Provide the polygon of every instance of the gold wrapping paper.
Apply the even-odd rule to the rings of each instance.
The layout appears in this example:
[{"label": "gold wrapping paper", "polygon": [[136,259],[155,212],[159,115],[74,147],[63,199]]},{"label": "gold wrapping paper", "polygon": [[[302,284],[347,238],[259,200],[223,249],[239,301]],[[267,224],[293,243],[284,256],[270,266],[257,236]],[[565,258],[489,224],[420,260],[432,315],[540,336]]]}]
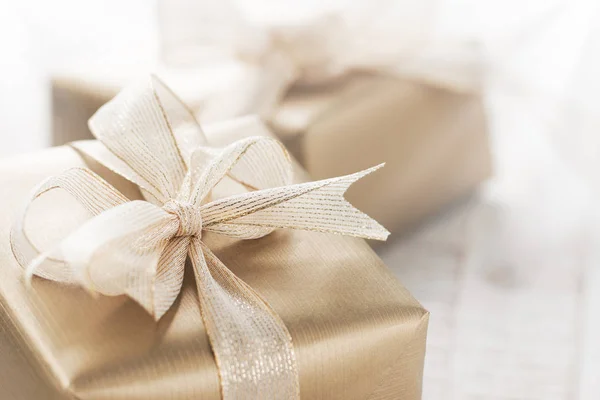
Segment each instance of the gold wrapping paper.
[{"label": "gold wrapping paper", "polygon": [[[381,173],[358,182],[347,193],[348,200],[395,232],[405,231],[424,218],[471,191],[492,172],[483,106],[479,97],[471,94],[454,92],[416,82],[378,75],[364,75],[358,78],[339,83],[332,88],[289,96],[272,120],[274,129],[295,154],[312,177],[318,179],[337,175],[353,169],[359,170],[374,163],[386,161],[386,168]],[[328,102],[300,131],[290,122],[302,120],[308,108],[306,103]],[[328,97],[327,92],[339,93],[335,98]]]},{"label": "gold wrapping paper", "polygon": [[[448,204],[475,189],[492,172],[487,138],[485,114],[480,97],[476,94],[454,91],[412,80],[369,74],[354,74],[338,81],[311,87],[294,87],[270,116],[268,123],[313,178],[318,179],[351,173],[386,161],[386,171],[366,178],[348,191],[348,199],[360,209],[379,221],[394,233],[401,233]],[[90,137],[86,121],[98,107],[110,99],[123,84],[119,81],[104,81],[94,78],[65,76],[55,76],[53,83],[53,140],[56,145]],[[202,94],[183,97],[194,109],[202,109]]]},{"label": "gold wrapping paper", "polygon": [[[4,194],[0,211],[0,267],[3,278],[0,285],[0,398],[15,399],[219,399],[217,371],[200,315],[196,291],[191,276],[186,276],[182,293],[174,306],[158,324],[138,305],[124,297],[92,297],[81,289],[36,279],[31,290],[24,287],[22,270],[12,256],[8,237],[12,219],[30,190],[43,178],[86,163],[72,148],[60,147],[0,162],[0,181]],[[307,399],[419,399],[428,314],[408,293],[362,240],[310,232],[277,232],[260,240],[239,241],[213,236],[206,236],[207,243],[232,271],[263,295],[281,317],[291,333],[299,367],[301,397]],[[67,215],[45,214],[43,204],[24,225],[35,241],[52,242],[73,228],[84,216],[75,202]],[[140,198],[135,187],[87,159],[89,166],[131,198]],[[49,237],[36,237],[38,224],[52,224],[57,230]],[[69,197],[57,195],[46,201],[66,202]]]}]

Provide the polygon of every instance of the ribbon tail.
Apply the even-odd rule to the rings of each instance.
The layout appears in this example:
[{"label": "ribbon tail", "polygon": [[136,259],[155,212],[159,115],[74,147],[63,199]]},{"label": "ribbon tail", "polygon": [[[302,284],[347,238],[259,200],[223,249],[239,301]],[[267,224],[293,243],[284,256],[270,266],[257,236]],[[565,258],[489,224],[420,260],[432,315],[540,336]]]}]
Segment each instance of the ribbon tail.
[{"label": "ribbon tail", "polygon": [[171,306],[179,294],[183,283],[185,263],[190,241],[190,237],[183,237],[172,238],[164,249],[158,262],[153,291],[153,309],[152,314],[156,320],[160,319]]},{"label": "ribbon tail", "polygon": [[382,167],[383,164],[349,175],[317,181],[258,191],[227,197],[202,206],[203,221],[205,230],[237,238],[252,238],[256,228],[279,228],[296,229],[345,235],[377,240],[385,240],[389,233],[382,225],[351,205],[344,197],[346,190],[356,181]]},{"label": "ribbon tail", "polygon": [[299,381],[296,361],[290,334],[280,318],[268,304],[251,288],[235,275],[198,239],[194,238],[190,247],[190,254],[197,283],[202,316],[216,360],[221,382],[222,398],[226,400],[244,398],[254,398],[264,400],[299,399]]}]

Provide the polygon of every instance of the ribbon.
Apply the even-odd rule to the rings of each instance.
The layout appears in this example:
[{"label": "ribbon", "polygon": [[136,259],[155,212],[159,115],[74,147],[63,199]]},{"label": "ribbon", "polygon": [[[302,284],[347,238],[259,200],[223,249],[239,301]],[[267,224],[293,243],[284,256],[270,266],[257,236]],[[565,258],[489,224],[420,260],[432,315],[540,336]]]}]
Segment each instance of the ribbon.
[{"label": "ribbon", "polygon": [[[94,147],[81,142],[72,145],[137,185],[146,199],[131,201],[95,173],[85,168],[74,168],[44,181],[36,188],[14,226],[11,235],[13,252],[30,280],[33,275],[56,281],[79,284],[91,292],[111,296],[124,294],[135,300],[157,320],[170,308],[181,290],[186,258],[190,259],[196,281],[202,317],[215,356],[223,399],[299,399],[298,372],[290,334],[276,312],[250,287],[232,273],[211,251],[202,240],[203,233],[210,232],[240,239],[260,238],[279,228],[298,229],[385,240],[389,233],[379,224],[344,200],[343,194],[353,182],[376,170],[379,166],[346,176],[292,185],[292,165],[286,151],[279,142],[267,137],[252,137],[237,141],[223,148],[209,148],[193,115],[165,85],[153,78],[126,88],[97,112],[88,123],[99,142]],[[63,189],[94,215],[48,251],[40,252],[28,237],[23,227],[29,206],[41,196],[54,189]],[[226,182],[242,191],[219,198],[213,194]]]},{"label": "ribbon", "polygon": [[[244,5],[225,0],[216,7],[213,3],[201,2],[191,7],[164,6],[165,14],[171,19],[162,25],[163,53],[166,63],[199,67],[217,63],[225,68],[233,64],[241,73],[230,84],[207,98],[200,114],[202,121],[217,121],[248,114],[256,114],[268,119],[291,87],[295,85],[315,85],[334,82],[346,74],[357,71],[415,78],[461,91],[468,91],[478,88],[481,65],[479,50],[471,43],[460,43],[438,32],[436,14],[438,5],[435,1],[413,2],[403,1],[376,0],[368,2],[348,3],[338,7],[322,2],[307,5],[291,3],[283,5],[275,2],[267,6],[244,9]],[[170,36],[186,31],[183,46]],[[197,47],[189,46],[194,39]],[[187,22],[186,29],[182,29],[181,24]]]}]

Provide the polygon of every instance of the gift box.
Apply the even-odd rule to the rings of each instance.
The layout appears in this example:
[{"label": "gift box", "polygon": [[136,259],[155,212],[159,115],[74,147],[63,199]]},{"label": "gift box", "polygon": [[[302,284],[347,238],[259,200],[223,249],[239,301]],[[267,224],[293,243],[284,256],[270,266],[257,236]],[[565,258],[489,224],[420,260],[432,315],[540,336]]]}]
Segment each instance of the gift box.
[{"label": "gift box", "polygon": [[[374,217],[395,233],[402,233],[454,201],[474,191],[491,174],[491,160],[488,145],[486,117],[480,96],[474,91],[457,90],[413,79],[387,75],[358,73],[325,84],[293,86],[271,111],[262,113],[263,118],[312,177],[319,179],[351,172],[386,161],[385,171],[363,179],[349,190],[347,198],[360,209]],[[127,81],[125,73],[106,76],[94,69],[76,68],[55,76],[52,83],[53,97],[53,142],[58,144],[89,137],[86,121],[97,108],[113,96]],[[220,116],[228,114],[208,100],[228,78],[226,73],[211,72],[165,73],[165,81],[182,90],[184,99],[199,115],[200,119],[218,120]],[[207,85],[205,75],[217,77]],[[237,94],[226,91],[230,98]],[[217,103],[230,104],[224,100]]]},{"label": "gift box", "polygon": [[[24,281],[22,268],[11,250],[10,228],[31,189],[46,177],[59,174],[69,168],[87,166],[130,199],[142,199],[138,187],[97,162],[85,150],[85,143],[74,147],[61,146],[36,153],[0,161],[0,181],[3,187],[0,236],[0,267],[3,278],[0,282],[0,397],[15,399],[176,399],[190,398],[217,399],[221,397],[220,378],[203,320],[193,275],[187,265],[181,292],[173,305],[158,322],[132,300],[124,296],[92,296],[80,287],[36,278],[29,288]],[[420,399],[428,314],[397,280],[363,240],[344,236],[297,230],[275,231],[259,240],[237,240],[207,233],[201,239],[229,269],[262,296],[279,316],[291,334],[297,365],[301,398],[310,399]],[[89,217],[87,210],[59,191],[46,194],[44,201],[33,203],[23,223],[23,230],[38,247],[58,241]],[[267,135],[267,131],[248,118],[236,122],[214,125],[205,131],[209,143],[219,146],[248,135]]]}]

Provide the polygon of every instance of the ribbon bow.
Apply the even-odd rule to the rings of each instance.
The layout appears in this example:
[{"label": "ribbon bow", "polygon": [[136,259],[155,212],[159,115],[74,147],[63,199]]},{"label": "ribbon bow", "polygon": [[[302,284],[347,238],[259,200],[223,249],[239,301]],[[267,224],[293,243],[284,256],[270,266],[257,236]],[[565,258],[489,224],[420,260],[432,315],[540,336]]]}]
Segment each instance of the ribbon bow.
[{"label": "ribbon bow", "polygon": [[[206,231],[241,239],[260,238],[278,228],[302,229],[384,240],[389,234],[383,227],[344,200],[343,194],[352,183],[380,167],[376,167],[350,175],[308,183],[292,184],[292,166],[285,150],[278,141],[264,137],[249,137],[220,149],[206,147],[203,135],[190,111],[156,77],[139,85],[128,87],[100,109],[90,120],[90,128],[101,143],[94,142],[96,150],[82,142],[72,145],[137,185],[146,200],[131,201],[100,177],[88,169],[76,168],[46,180],[36,189],[12,232],[13,251],[29,277],[33,275],[62,282],[78,283],[90,291],[110,296],[126,294],[140,304],[157,320],[170,308],[181,289],[186,258],[191,260],[197,285],[202,317],[216,358],[223,398],[295,399],[299,397],[298,374],[290,334],[275,311],[251,288],[231,272],[211,251],[201,239]],[[48,252],[40,252],[23,231],[23,223],[30,203],[52,189],[63,189],[95,215]],[[213,193],[227,183],[244,191],[218,199]]]},{"label": "ribbon bow", "polygon": [[[437,33],[434,2],[427,2],[375,0],[367,2],[356,2],[336,6],[322,2],[306,5],[302,3],[286,4],[274,3],[262,9],[245,9],[244,5],[224,0],[218,5],[206,3],[190,9],[165,8],[172,13],[171,24],[162,24],[163,53],[167,63],[187,66],[210,65],[212,59],[226,67],[235,64],[239,73],[227,86],[207,98],[200,114],[202,121],[216,121],[247,114],[256,114],[268,119],[291,87],[295,85],[312,85],[332,82],[350,72],[356,71],[414,78],[460,91],[475,91],[479,85],[481,65],[479,50],[471,43],[463,43]],[[181,24],[187,22],[183,44],[174,42],[170,36],[182,31]],[[222,57],[208,57],[216,53]],[[190,46],[191,40],[197,47]]]}]

